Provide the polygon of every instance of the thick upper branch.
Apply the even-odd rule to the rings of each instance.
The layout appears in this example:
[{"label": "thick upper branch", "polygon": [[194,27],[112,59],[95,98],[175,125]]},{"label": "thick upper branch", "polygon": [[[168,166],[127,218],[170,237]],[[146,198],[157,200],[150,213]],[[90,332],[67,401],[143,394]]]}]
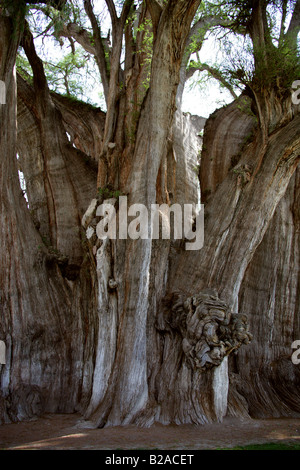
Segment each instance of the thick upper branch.
[{"label": "thick upper branch", "polygon": [[224,87],[228,89],[234,99],[236,99],[237,95],[234,90],[231,84],[227,81],[219,70],[205,63],[200,63],[202,64],[196,64],[196,66],[190,67],[187,72],[186,76],[186,80],[187,80],[192,77],[195,72],[198,71],[207,71],[210,75],[221,83]]},{"label": "thick upper branch", "polygon": [[211,28],[219,26],[226,27],[230,26],[231,21],[220,16],[207,16],[199,19],[192,27],[186,40],[185,53],[183,60],[183,64],[186,68],[191,54],[198,51],[202,48],[203,43],[206,34]]},{"label": "thick upper branch", "polygon": [[151,16],[153,27],[154,34],[156,34],[156,32],[161,14],[162,12],[162,8],[160,4],[155,0],[146,0],[146,4]]},{"label": "thick upper branch", "polygon": [[115,29],[118,21],[118,17],[116,11],[114,3],[112,0],[105,0],[109,11],[112,23],[113,30],[114,29]]},{"label": "thick upper branch", "polygon": [[105,98],[107,103],[108,96],[109,84],[109,74],[105,55],[105,51],[101,36],[101,31],[94,13],[90,0],[85,0],[84,3],[85,10],[88,16],[92,26],[95,44],[96,56],[95,54],[96,59],[99,69],[103,86]]},{"label": "thick upper branch", "polygon": [[300,30],[300,0],[297,0],[288,29],[285,36],[287,38],[292,40],[292,44],[296,49],[297,45],[297,36]]},{"label": "thick upper branch", "polygon": [[63,25],[59,33],[60,36],[68,38],[72,38],[76,40],[87,52],[95,56],[96,56],[96,51],[95,47],[92,43],[92,39],[91,35],[88,31],[74,23],[68,23],[67,25]]},{"label": "thick upper branch", "polygon": [[34,86],[36,93],[42,97],[41,102],[44,106],[49,99],[49,89],[46,76],[44,70],[43,62],[38,56],[36,52],[34,43],[33,36],[30,30],[27,22],[25,22],[25,27],[23,37],[21,43],[22,47],[23,47],[32,69],[33,73],[33,78]]}]

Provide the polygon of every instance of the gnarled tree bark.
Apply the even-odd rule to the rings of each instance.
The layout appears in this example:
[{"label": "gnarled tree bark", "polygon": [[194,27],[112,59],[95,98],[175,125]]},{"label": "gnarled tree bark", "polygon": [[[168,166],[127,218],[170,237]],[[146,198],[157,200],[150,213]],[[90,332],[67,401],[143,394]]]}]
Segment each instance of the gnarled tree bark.
[{"label": "gnarled tree bark", "polygon": [[[68,412],[79,410],[96,426],[135,424],[150,426],[153,422],[202,424],[215,420],[222,420],[228,410],[231,414],[261,416],[263,408],[273,415],[299,411],[291,389],[299,378],[292,365],[285,369],[289,343],[299,326],[297,307],[288,318],[282,312],[290,305],[292,311],[299,293],[299,279],[295,280],[286,269],[287,261],[298,254],[298,177],[300,116],[298,108],[292,105],[290,95],[277,88],[248,86],[247,94],[211,117],[206,123],[199,181],[194,171],[199,163],[199,137],[195,118],[181,114],[180,106],[184,77],[182,66],[191,24],[200,1],[168,1],[165,5],[149,0],[141,6],[140,22],[147,20],[133,38],[130,1],[125,1],[119,18],[112,2],[107,2],[112,20],[114,47],[109,75],[104,67],[100,33],[89,1],[85,3],[97,42],[100,73],[106,76],[107,114],[50,93],[41,61],[35,51],[32,35],[20,19],[18,34],[12,34],[12,20],[1,13],[1,79],[7,84],[7,105],[1,107],[1,259],[0,282],[2,311],[0,337],[7,345],[7,363],[1,371],[1,419],[5,421],[27,418],[45,411]],[[105,194],[118,192],[128,197],[128,204],[190,203],[196,206],[200,201],[200,189],[205,206],[205,245],[200,251],[185,251],[184,240],[119,239],[100,242],[92,232],[97,224],[97,206],[103,202]],[[256,300],[253,291],[263,274],[261,267],[264,245],[269,255],[280,246],[285,256],[277,255],[277,266],[266,265],[270,288]],[[14,66],[18,46],[21,42],[33,70],[33,87],[19,77],[17,99]],[[266,47],[262,2],[256,2],[251,33],[259,47]],[[142,48],[146,28],[153,34],[151,62]],[[18,181],[18,167],[23,171],[27,186],[28,204],[24,199]],[[127,20],[124,68],[120,68],[123,27]],[[279,296],[274,293],[279,278],[290,289]],[[274,384],[283,376],[290,383],[276,391]],[[277,329],[269,336],[264,332],[272,318]],[[283,207],[294,197],[293,211],[283,213]],[[284,345],[280,346],[279,331],[285,325]],[[289,234],[285,240],[280,233],[280,226]],[[243,112],[244,100],[253,111]],[[253,338],[252,345],[234,352]],[[77,35],[70,26],[64,34]],[[16,104],[18,108],[18,135],[16,128]],[[115,200],[114,204],[119,216],[121,209]],[[90,37],[84,34],[85,48]],[[261,320],[255,323],[258,308]],[[271,364],[271,371],[266,371],[265,364]],[[298,276],[296,262],[293,276]],[[270,396],[265,391],[271,385]]]}]

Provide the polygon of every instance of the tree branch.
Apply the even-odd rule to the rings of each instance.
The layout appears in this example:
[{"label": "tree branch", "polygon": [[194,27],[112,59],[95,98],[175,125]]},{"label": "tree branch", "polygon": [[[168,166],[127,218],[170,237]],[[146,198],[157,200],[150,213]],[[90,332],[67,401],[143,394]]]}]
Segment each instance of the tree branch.
[{"label": "tree branch", "polygon": [[117,17],[114,3],[110,0],[105,0],[111,16],[112,24],[112,37],[113,39],[112,52],[110,60],[110,75],[109,88],[107,102],[107,111],[102,150],[100,157],[105,162],[108,144],[113,137],[115,129],[116,119],[118,108],[116,105],[119,98],[120,92],[119,80],[122,79],[123,72],[120,65],[120,60],[122,49],[122,43],[125,23],[131,8],[133,4],[133,0],[125,0],[122,10],[120,18]]},{"label": "tree branch", "polygon": [[59,32],[59,36],[65,37],[69,39],[73,38],[82,46],[85,51],[95,56],[96,56],[96,50],[92,43],[92,38],[89,32],[83,28],[74,23],[70,23],[62,26]]},{"label": "tree branch", "polygon": [[132,5],[133,7],[134,1],[132,0],[125,0],[122,10],[120,18],[120,21],[122,25],[123,28],[125,24],[125,23],[130,12]]},{"label": "tree branch", "polygon": [[118,17],[117,15],[115,6],[113,1],[111,0],[105,0],[109,11],[112,23],[112,27],[114,31],[115,30],[118,22]]},{"label": "tree branch", "polygon": [[[200,18],[192,27],[189,34],[187,41],[187,43],[191,42],[192,38],[198,33],[203,31],[203,35],[211,28],[215,26],[217,26],[228,27],[231,23],[231,21],[220,16],[210,15],[212,16],[208,16]],[[201,36],[202,38],[202,33]]]},{"label": "tree branch", "polygon": [[95,57],[97,62],[101,77],[105,98],[107,103],[109,88],[109,74],[105,55],[105,51],[103,43],[101,36],[101,31],[94,13],[90,0],[84,0],[84,7],[92,26],[94,39],[95,43],[95,53],[96,51]]},{"label": "tree branch", "polygon": [[189,68],[186,74],[186,80],[187,80],[192,77],[195,72],[198,71],[207,71],[210,75],[221,83],[230,92],[234,99],[238,97],[234,90],[232,86],[224,77],[220,71],[213,67],[205,63],[201,63],[203,64],[198,64],[195,66]]},{"label": "tree branch", "polygon": [[112,24],[112,28],[113,40],[115,35],[117,35],[117,30],[124,27],[127,18],[130,11],[131,7],[134,4],[133,0],[125,0],[120,17],[118,17],[114,3],[112,0],[105,0],[110,14]]},{"label": "tree branch", "polygon": [[146,4],[151,16],[152,21],[153,25],[153,30],[155,36],[156,34],[156,33],[159,21],[162,11],[163,10],[161,6],[157,1],[158,0],[146,0]]},{"label": "tree branch", "polygon": [[300,30],[300,0],[297,0],[288,29],[285,35],[285,38],[291,41],[292,45],[296,50],[297,46],[297,36]]},{"label": "tree branch", "polygon": [[33,73],[33,81],[35,92],[43,97],[42,101],[46,104],[49,98],[49,89],[46,77],[42,60],[38,56],[36,52],[34,43],[33,36],[29,28],[27,21],[25,21],[25,24],[23,36],[21,44],[25,52],[31,66]]},{"label": "tree branch", "polygon": [[66,4],[66,0],[46,0],[42,1],[38,0],[31,0],[30,3],[33,4],[37,4],[41,3],[44,4],[49,5],[60,11],[61,11],[65,4]]},{"label": "tree branch", "polygon": [[282,15],[280,29],[279,43],[281,44],[284,37],[285,21],[286,21],[287,11],[287,6],[288,0],[283,0],[282,9]]},{"label": "tree branch", "polygon": [[[219,26],[222,27],[230,27],[232,21],[221,16],[216,16],[210,15],[212,16],[203,17],[198,20],[192,27],[186,41],[184,61],[185,66],[187,66],[191,53],[199,51],[202,47],[204,39],[206,34],[211,28]],[[195,50],[190,51],[190,47],[193,42],[195,45]],[[195,41],[195,36],[197,38]]]},{"label": "tree branch", "polygon": [[289,27],[287,33],[287,34],[295,29],[297,29],[299,32],[300,26],[300,0],[297,0],[292,16]]}]

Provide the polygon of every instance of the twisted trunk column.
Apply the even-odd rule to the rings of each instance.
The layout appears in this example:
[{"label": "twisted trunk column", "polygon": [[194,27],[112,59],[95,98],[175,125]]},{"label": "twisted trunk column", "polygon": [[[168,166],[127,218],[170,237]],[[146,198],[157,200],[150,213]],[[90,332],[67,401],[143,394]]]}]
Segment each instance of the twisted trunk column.
[{"label": "twisted trunk column", "polygon": [[[24,18],[21,18],[20,24],[16,21],[14,31],[11,19],[0,15],[1,29],[0,60],[0,79],[6,83],[6,105],[0,105],[1,120],[0,153],[0,198],[1,204],[0,289],[1,297],[0,338],[6,343],[6,365],[1,367],[0,421],[18,420],[31,418],[45,412],[74,412],[89,395],[89,385],[93,358],[92,331],[97,330],[97,322],[92,313],[93,298],[89,274],[82,271],[76,282],[66,281],[61,272],[55,254],[49,252],[27,206],[21,190],[18,177],[17,144],[17,129],[15,60]],[[37,189],[29,185],[30,196]],[[33,162],[27,161],[26,171]],[[75,229],[77,221],[73,221]]]},{"label": "twisted trunk column", "polygon": [[[149,404],[147,364],[147,320],[149,305],[149,284],[152,254],[152,241],[150,237],[144,240],[131,240],[111,242],[108,247],[108,259],[112,269],[108,271],[117,283],[117,314],[113,309],[105,295],[99,298],[99,306],[105,317],[117,319],[114,324],[112,360],[108,368],[96,366],[97,374],[95,378],[96,382],[105,384],[100,397],[95,386],[89,409],[86,416],[98,426],[134,423]],[[128,195],[128,206],[134,203],[143,204],[150,211],[150,205],[156,203],[157,176],[163,156],[175,109],[175,100],[179,77],[179,71],[186,38],[195,12],[200,2],[192,0],[188,2],[169,2],[161,12],[160,22],[155,29],[150,86],[139,118],[133,153],[128,155],[125,148],[123,152],[127,157],[124,167],[120,166],[121,191]],[[99,365],[106,351],[112,351],[107,338],[102,338],[102,343],[98,342]],[[151,410],[145,424],[152,423],[155,418],[155,410]],[[107,264],[104,253],[100,253],[103,263]]]},{"label": "twisted trunk column", "polygon": [[[263,155],[261,151],[259,131],[254,135],[253,142],[247,145],[242,152],[239,162],[232,168],[209,199],[205,207],[205,238],[204,247],[198,252],[186,252],[173,261],[168,284],[169,292],[180,292],[187,296],[200,292],[208,288],[215,289],[221,299],[226,302],[232,311],[238,312],[238,297],[241,284],[246,270],[269,225],[270,221],[279,202],[285,193],[286,189],[299,161],[300,143],[298,131],[300,122],[300,118],[297,114],[289,123],[275,131],[269,136]],[[228,389],[228,376],[222,373],[221,389]]]}]

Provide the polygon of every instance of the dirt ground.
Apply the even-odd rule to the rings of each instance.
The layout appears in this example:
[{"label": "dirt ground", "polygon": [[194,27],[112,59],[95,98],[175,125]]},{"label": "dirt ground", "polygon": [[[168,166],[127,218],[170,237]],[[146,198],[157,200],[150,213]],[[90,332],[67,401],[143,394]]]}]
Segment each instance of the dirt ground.
[{"label": "dirt ground", "polygon": [[4,425],[0,426],[0,450],[116,450],[127,449],[194,450],[211,449],[233,447],[238,445],[272,443],[295,443],[300,444],[300,419],[239,420],[227,417],[223,422],[200,426],[189,425],[173,426],[155,425],[150,428],[139,428],[131,426],[97,429],[89,429],[79,414],[63,415],[53,415],[49,414],[35,420]]}]

